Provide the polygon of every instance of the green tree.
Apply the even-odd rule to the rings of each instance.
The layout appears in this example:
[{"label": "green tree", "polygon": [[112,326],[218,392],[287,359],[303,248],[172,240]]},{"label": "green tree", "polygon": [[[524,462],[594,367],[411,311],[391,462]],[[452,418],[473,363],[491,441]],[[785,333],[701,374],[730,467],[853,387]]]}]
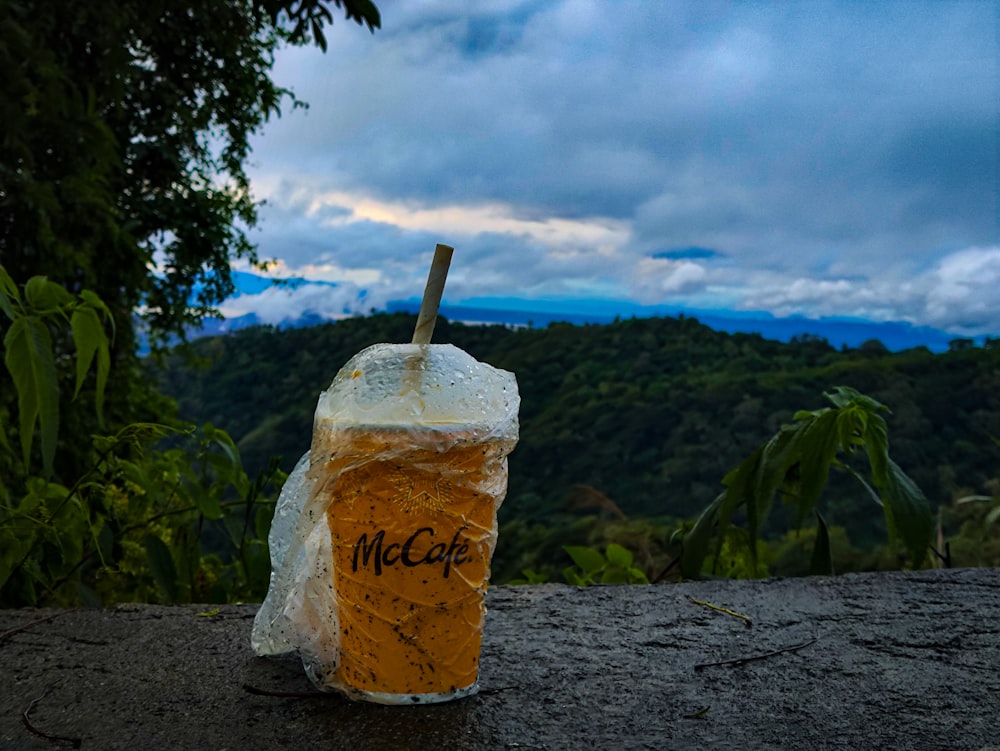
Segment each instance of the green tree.
[{"label": "green tree", "polygon": [[[375,29],[380,23],[378,10],[367,0],[239,0],[201,3],[181,0],[96,0],[87,2],[0,0],[0,208],[0,250],[10,276],[21,281],[43,273],[75,294],[85,287],[97,293],[113,312],[119,333],[116,350],[131,352],[132,315],[139,304],[153,335],[177,333],[206,314],[231,291],[230,259],[259,260],[245,233],[257,218],[243,164],[249,152],[249,139],[287,101],[300,102],[269,78],[276,50],[283,44],[314,43],[325,49],[324,25],[332,22],[331,6],[343,8],[349,18]],[[155,260],[162,273],[150,270]]]},{"label": "green tree", "polygon": [[[332,9],[340,8],[349,18],[374,30],[380,23],[379,12],[369,0],[228,0],[220,3],[179,0],[0,0],[0,245],[0,260],[17,284],[43,276],[75,296],[88,289],[101,299],[113,318],[115,334],[108,351],[111,379],[106,413],[111,427],[163,417],[148,406],[156,401],[136,371],[137,313],[154,342],[163,342],[205,316],[232,291],[230,263],[234,258],[260,262],[246,232],[256,222],[256,206],[243,165],[250,151],[250,138],[286,104],[302,104],[269,78],[276,51],[283,45],[315,44],[325,49],[324,28],[333,21]],[[94,428],[93,412],[65,403],[64,424],[75,431],[68,444],[83,445]],[[0,369],[0,415],[14,413],[15,390],[7,372]],[[85,459],[70,450],[60,463],[73,476],[82,471]],[[71,355],[71,343],[64,337],[52,340],[57,359]]]}]

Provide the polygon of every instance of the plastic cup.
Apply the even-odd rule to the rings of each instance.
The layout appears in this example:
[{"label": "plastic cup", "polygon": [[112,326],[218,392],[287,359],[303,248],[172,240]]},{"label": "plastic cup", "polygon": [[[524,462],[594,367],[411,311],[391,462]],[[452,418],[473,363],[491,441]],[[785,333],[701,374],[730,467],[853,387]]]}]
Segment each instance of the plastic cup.
[{"label": "plastic cup", "polygon": [[441,702],[476,692],[485,614],[485,596],[497,531],[496,511],[507,490],[507,456],[516,442],[518,395],[513,375],[478,362],[452,345],[406,345],[378,345],[358,354],[342,370],[318,404],[308,477],[313,481],[310,507],[324,511],[333,566],[314,569],[330,591],[334,627],[323,634],[311,669],[316,681],[360,699],[385,703]]}]

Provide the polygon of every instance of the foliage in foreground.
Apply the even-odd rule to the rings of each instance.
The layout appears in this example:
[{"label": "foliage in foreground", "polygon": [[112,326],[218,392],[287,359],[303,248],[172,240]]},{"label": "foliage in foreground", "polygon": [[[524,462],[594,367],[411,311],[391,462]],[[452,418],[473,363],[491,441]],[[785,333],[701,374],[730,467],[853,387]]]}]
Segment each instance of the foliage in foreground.
[{"label": "foliage in foreground", "polygon": [[[107,311],[98,296],[84,289],[77,297],[43,277],[32,277],[21,291],[0,266],[0,309],[11,322],[4,337],[5,364],[17,391],[19,420],[4,419],[0,432],[0,606],[48,604],[98,604],[122,600],[220,602],[261,597],[269,578],[269,557],[265,542],[273,505],[267,494],[281,478],[274,464],[252,481],[246,476],[232,438],[208,424],[197,432],[148,423],[132,423],[108,435],[93,435],[84,471],[68,477],[60,462],[59,422],[61,398],[67,397],[65,384],[75,383],[73,397],[91,399],[93,410],[101,411],[108,374]],[[75,346],[75,362],[55,357],[53,338],[67,336]],[[173,445],[153,447],[167,436]],[[92,375],[93,391],[82,389]]]},{"label": "foliage in foreground", "polygon": [[[258,209],[244,166],[255,134],[285,106],[305,106],[271,78],[276,51],[288,45],[314,45],[325,50],[327,33],[337,14],[375,31],[382,19],[372,0],[250,0],[195,2],[188,0],[0,0],[0,260],[12,278],[28,283],[28,302],[71,315],[74,338],[80,325],[90,329],[75,343],[90,347],[110,319],[115,335],[97,349],[97,376],[107,379],[106,427],[98,424],[93,412],[67,399],[56,414],[53,394],[46,396],[47,412],[35,408],[36,386],[52,387],[54,373],[31,373],[26,368],[75,356],[67,331],[47,331],[32,318],[18,318],[7,336],[7,368],[0,368],[0,420],[19,413],[26,452],[36,423],[41,432],[44,477],[53,477],[54,421],[62,417],[59,471],[75,478],[93,471],[89,437],[98,430],[112,432],[130,423],[162,420],[155,407],[164,407],[163,400],[138,373],[137,341],[141,332],[155,347],[200,321],[233,291],[232,261],[264,267],[249,237]],[[54,360],[25,357],[25,350],[52,349]],[[0,475],[6,483],[18,467],[4,463]]]},{"label": "foliage in foreground", "polygon": [[[848,387],[838,387],[825,395],[834,407],[796,413],[794,423],[785,425],[722,480],[727,487],[706,509],[684,539],[680,570],[687,579],[700,577],[714,535],[716,540],[714,564],[724,558],[724,548],[741,536],[732,534],[731,524],[737,511],[744,512],[747,525],[743,542],[750,552],[750,559],[756,572],[760,533],[776,495],[794,507],[798,529],[815,513],[817,521],[810,573],[833,574],[829,529],[817,506],[832,469],[843,471],[857,479],[883,511],[891,543],[903,545],[913,568],[921,566],[927,556],[932,538],[933,520],[929,504],[918,487],[889,456],[887,426],[880,413],[888,411],[886,406]],[[866,456],[870,475],[870,484],[851,463],[860,452]]]}]

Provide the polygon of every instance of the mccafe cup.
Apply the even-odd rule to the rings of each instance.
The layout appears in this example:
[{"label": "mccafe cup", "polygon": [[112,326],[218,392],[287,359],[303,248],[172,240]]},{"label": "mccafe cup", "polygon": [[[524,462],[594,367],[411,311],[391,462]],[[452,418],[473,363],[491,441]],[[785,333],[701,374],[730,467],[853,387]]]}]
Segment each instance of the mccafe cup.
[{"label": "mccafe cup", "polygon": [[339,690],[354,698],[392,704],[446,701],[476,692],[485,610],[484,600],[497,533],[497,510],[507,491],[507,456],[517,442],[519,397],[514,375],[479,362],[453,345],[379,344],[360,352],[343,367],[317,404],[311,450],[289,478],[279,500],[271,535],[273,572],[269,594],[255,621],[252,644],[259,655],[299,651],[311,678],[322,688]]}]

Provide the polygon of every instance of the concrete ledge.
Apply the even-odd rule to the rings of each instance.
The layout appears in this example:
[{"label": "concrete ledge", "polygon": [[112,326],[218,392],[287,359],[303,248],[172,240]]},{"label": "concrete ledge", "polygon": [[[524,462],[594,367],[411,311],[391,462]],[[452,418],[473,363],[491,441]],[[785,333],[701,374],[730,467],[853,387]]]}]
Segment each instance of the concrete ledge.
[{"label": "concrete ledge", "polygon": [[[408,707],[355,704],[331,694],[307,698],[252,695],[243,684],[275,692],[311,692],[298,660],[254,658],[247,644],[255,606],[226,606],[214,617],[197,616],[206,607],[125,606],[110,610],[0,610],[0,746],[1,750],[71,748],[74,743],[43,738],[38,732],[75,740],[82,749],[351,749],[745,749],[964,749],[1000,751],[1000,572],[996,568],[748,582],[719,581],[645,587],[601,587],[582,590],[559,585],[495,588],[491,591],[479,695],[448,704]],[[747,614],[754,625],[694,602],[692,598]],[[704,664],[770,654],[740,663]]]}]

